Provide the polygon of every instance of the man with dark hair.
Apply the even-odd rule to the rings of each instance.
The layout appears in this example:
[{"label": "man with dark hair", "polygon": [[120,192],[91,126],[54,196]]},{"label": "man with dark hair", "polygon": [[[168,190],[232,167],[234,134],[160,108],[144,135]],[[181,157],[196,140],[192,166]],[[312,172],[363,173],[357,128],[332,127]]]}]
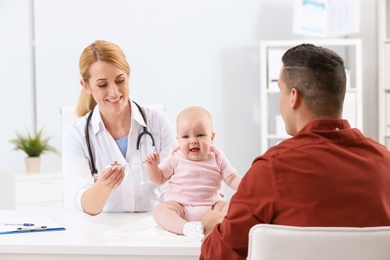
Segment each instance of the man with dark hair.
[{"label": "man with dark hair", "polygon": [[309,44],[302,44],[288,50],[282,57],[283,64],[281,69],[278,83],[280,90],[279,108],[286,126],[286,130],[292,137],[271,148],[261,156],[257,157],[243,178],[236,193],[232,197],[226,217],[214,211],[209,211],[202,220],[206,236],[202,245],[200,259],[243,259],[247,257],[249,231],[252,226],[262,223],[301,226],[336,226],[365,227],[390,225],[390,153],[386,147],[365,136],[357,128],[351,128],[347,120],[341,119],[346,86],[346,77],[343,59],[331,50]]}]

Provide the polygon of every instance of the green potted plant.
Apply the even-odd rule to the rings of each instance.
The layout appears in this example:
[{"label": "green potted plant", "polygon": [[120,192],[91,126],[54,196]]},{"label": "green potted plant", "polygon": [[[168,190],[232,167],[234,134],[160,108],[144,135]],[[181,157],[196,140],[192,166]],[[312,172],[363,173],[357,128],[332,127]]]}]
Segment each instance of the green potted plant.
[{"label": "green potted plant", "polygon": [[45,153],[49,152],[53,152],[59,154],[56,148],[49,144],[50,137],[44,136],[43,129],[41,129],[34,135],[28,132],[28,130],[26,134],[21,134],[16,131],[16,138],[9,141],[15,145],[14,150],[20,150],[24,151],[27,155],[26,159],[26,164],[27,172],[39,172],[40,166],[40,156]]}]

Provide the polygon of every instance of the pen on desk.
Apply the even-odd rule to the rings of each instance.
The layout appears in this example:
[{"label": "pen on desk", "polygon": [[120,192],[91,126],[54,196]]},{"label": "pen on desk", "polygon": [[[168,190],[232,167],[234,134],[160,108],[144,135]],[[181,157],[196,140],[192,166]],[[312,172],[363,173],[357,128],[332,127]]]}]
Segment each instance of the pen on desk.
[{"label": "pen on desk", "polygon": [[0,223],[0,226],[26,226],[26,227],[30,226],[34,226],[34,224],[32,223]]}]

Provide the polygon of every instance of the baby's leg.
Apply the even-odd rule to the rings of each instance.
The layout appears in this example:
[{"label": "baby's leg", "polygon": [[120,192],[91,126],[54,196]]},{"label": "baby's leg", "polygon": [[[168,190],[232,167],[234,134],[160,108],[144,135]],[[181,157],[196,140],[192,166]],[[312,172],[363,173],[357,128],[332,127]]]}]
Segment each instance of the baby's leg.
[{"label": "baby's leg", "polygon": [[218,201],[213,207],[213,211],[214,210],[218,211],[224,214],[225,215],[226,215],[229,207],[229,202],[227,201],[223,201],[222,200]]},{"label": "baby's leg", "polygon": [[172,201],[166,201],[168,202],[163,202],[157,205],[153,210],[153,216],[156,222],[163,228],[171,232],[178,234],[183,234],[183,230],[184,226],[187,222],[184,218],[184,211],[182,207],[179,203]]}]

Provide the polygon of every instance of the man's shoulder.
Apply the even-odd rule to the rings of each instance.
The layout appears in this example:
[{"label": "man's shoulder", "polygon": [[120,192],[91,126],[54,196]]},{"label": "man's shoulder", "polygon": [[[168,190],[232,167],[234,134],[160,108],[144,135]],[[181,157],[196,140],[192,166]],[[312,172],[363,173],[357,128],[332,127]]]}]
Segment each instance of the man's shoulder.
[{"label": "man's shoulder", "polygon": [[309,135],[303,136],[299,135],[294,137],[289,138],[282,141],[276,145],[269,148],[264,154],[265,157],[271,157],[280,156],[278,155],[299,151],[300,149],[304,149],[307,147],[311,145],[318,145],[324,142],[324,139],[314,137]]}]

